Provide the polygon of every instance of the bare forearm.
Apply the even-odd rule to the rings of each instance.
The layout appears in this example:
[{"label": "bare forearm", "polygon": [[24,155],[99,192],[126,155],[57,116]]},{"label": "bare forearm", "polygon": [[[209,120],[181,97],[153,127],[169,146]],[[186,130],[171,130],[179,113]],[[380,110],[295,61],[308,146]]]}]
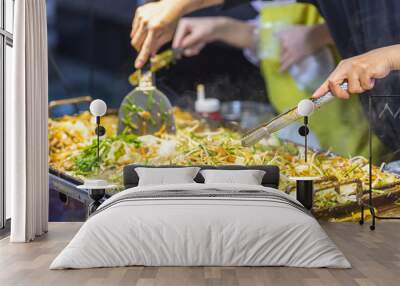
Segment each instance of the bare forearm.
[{"label": "bare forearm", "polygon": [[238,48],[253,48],[254,44],[254,28],[251,24],[244,22],[225,17],[218,18],[219,23],[216,32],[215,40],[222,41],[230,45],[234,46]]},{"label": "bare forearm", "polygon": [[398,44],[396,45],[394,45],[382,48],[387,55],[388,61],[389,61],[389,65],[391,70],[394,71],[400,70],[400,45]]},{"label": "bare forearm", "polygon": [[333,38],[332,38],[327,25],[325,24],[320,24],[312,27],[313,31],[314,30],[312,34],[311,32],[311,37],[313,37],[315,38],[310,40],[313,40],[311,41],[318,44],[319,45],[318,48],[331,44],[334,44]]},{"label": "bare forearm", "polygon": [[208,7],[217,5],[225,3],[224,2],[224,0],[171,0],[174,1],[182,1],[184,2],[183,7],[184,5],[184,14],[190,13],[200,9]]},{"label": "bare forearm", "polygon": [[327,25],[325,24],[315,25],[315,33],[317,38],[318,36],[320,44],[323,46],[331,44],[335,43],[334,42],[332,38],[331,34]]}]

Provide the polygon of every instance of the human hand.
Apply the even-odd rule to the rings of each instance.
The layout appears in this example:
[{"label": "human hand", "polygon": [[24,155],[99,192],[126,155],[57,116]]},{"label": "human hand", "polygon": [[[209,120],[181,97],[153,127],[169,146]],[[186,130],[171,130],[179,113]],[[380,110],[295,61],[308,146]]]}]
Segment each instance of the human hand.
[{"label": "human hand", "polygon": [[[341,61],[337,67],[323,84],[317,89],[313,95],[313,98],[318,98],[330,91],[337,97],[347,99],[352,92],[358,94],[372,89],[375,84],[375,79],[380,79],[385,77],[393,70],[400,68],[400,44],[392,46],[376,49],[364,54]],[[348,90],[346,91],[340,88],[340,86],[344,81],[348,81]]]},{"label": "human hand", "polygon": [[293,26],[277,33],[276,35],[280,42],[281,52],[281,64],[280,71],[282,72],[286,71],[289,67],[311,54],[312,54],[324,46],[332,42],[332,39],[325,23],[320,25],[308,26],[303,25]]},{"label": "human hand", "polygon": [[223,0],[159,0],[161,1],[149,3],[137,8],[132,24],[131,36],[131,44],[139,53],[134,64],[136,68],[141,68],[149,58],[150,56],[155,54],[160,47],[171,40],[178,21],[183,15],[201,8],[222,3]]},{"label": "human hand", "polygon": [[215,41],[221,41],[238,48],[254,48],[255,43],[254,38],[254,31],[255,27],[245,22],[236,20],[228,17],[203,17],[201,18],[186,18],[181,20],[178,25],[177,31],[174,38],[173,47],[183,49],[186,56],[190,56],[197,55],[206,44]]},{"label": "human hand", "polygon": [[177,29],[174,38],[172,46],[174,48],[178,48],[183,49],[185,56],[194,56],[200,53],[200,52],[205,45],[216,40],[218,37],[217,32],[218,28],[221,24],[221,19],[218,17],[203,17],[201,18],[184,18],[179,21]]},{"label": "human hand", "polygon": [[130,36],[131,38],[131,44],[139,53],[134,64],[136,68],[141,68],[149,58],[151,55],[155,54],[160,47],[171,40],[179,18],[185,13],[185,9],[188,1],[184,0],[180,1],[168,0],[164,0],[156,2],[152,2],[137,8],[133,22]]}]

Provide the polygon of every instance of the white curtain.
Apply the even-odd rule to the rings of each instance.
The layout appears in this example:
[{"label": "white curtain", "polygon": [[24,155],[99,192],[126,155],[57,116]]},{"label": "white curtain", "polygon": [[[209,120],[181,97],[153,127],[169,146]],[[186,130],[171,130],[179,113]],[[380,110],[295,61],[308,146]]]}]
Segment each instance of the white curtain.
[{"label": "white curtain", "polygon": [[13,93],[6,97],[6,187],[11,189],[11,233],[10,242],[27,242],[47,232],[48,222],[48,152],[47,133],[48,75],[47,52],[47,29],[45,0],[15,0],[14,49]]}]

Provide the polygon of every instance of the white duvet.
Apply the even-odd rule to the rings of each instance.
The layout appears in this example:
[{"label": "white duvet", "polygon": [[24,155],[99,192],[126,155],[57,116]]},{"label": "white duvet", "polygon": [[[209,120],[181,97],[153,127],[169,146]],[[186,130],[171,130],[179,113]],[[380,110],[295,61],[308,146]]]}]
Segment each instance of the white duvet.
[{"label": "white duvet", "polygon": [[[342,253],[330,239],[315,219],[309,214],[290,204],[285,204],[284,200],[300,204],[287,195],[275,189],[252,185],[210,184],[184,184],[174,185],[136,187],[124,191],[112,197],[103,203],[98,212],[87,220],[73,239],[51,264],[50,269],[106,267],[135,265],[158,266],[279,266],[351,268],[350,264]],[[140,192],[155,191],[164,192],[169,190],[200,192],[247,191],[262,191],[269,195],[282,198],[282,201],[272,199],[237,197],[186,197],[125,199]]]}]

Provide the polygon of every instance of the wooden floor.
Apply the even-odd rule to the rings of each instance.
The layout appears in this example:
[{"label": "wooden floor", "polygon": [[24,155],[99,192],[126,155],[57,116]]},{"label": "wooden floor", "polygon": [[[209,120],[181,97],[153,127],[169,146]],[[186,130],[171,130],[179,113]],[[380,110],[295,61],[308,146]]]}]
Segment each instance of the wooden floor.
[{"label": "wooden floor", "polygon": [[277,267],[133,267],[102,269],[49,271],[48,267],[51,262],[78,230],[82,223],[50,223],[50,229],[47,235],[30,244],[10,244],[7,238],[0,241],[0,286],[34,285],[71,286],[96,285],[132,285],[143,286],[164,285],[168,286],[191,285],[224,285],[228,286],[295,285],[380,285],[385,286],[400,285],[400,223],[392,222],[379,223],[376,232],[369,231],[368,226],[360,226],[354,223],[324,223],[323,227],[351,262],[354,269],[347,270],[329,269],[308,269]]}]

